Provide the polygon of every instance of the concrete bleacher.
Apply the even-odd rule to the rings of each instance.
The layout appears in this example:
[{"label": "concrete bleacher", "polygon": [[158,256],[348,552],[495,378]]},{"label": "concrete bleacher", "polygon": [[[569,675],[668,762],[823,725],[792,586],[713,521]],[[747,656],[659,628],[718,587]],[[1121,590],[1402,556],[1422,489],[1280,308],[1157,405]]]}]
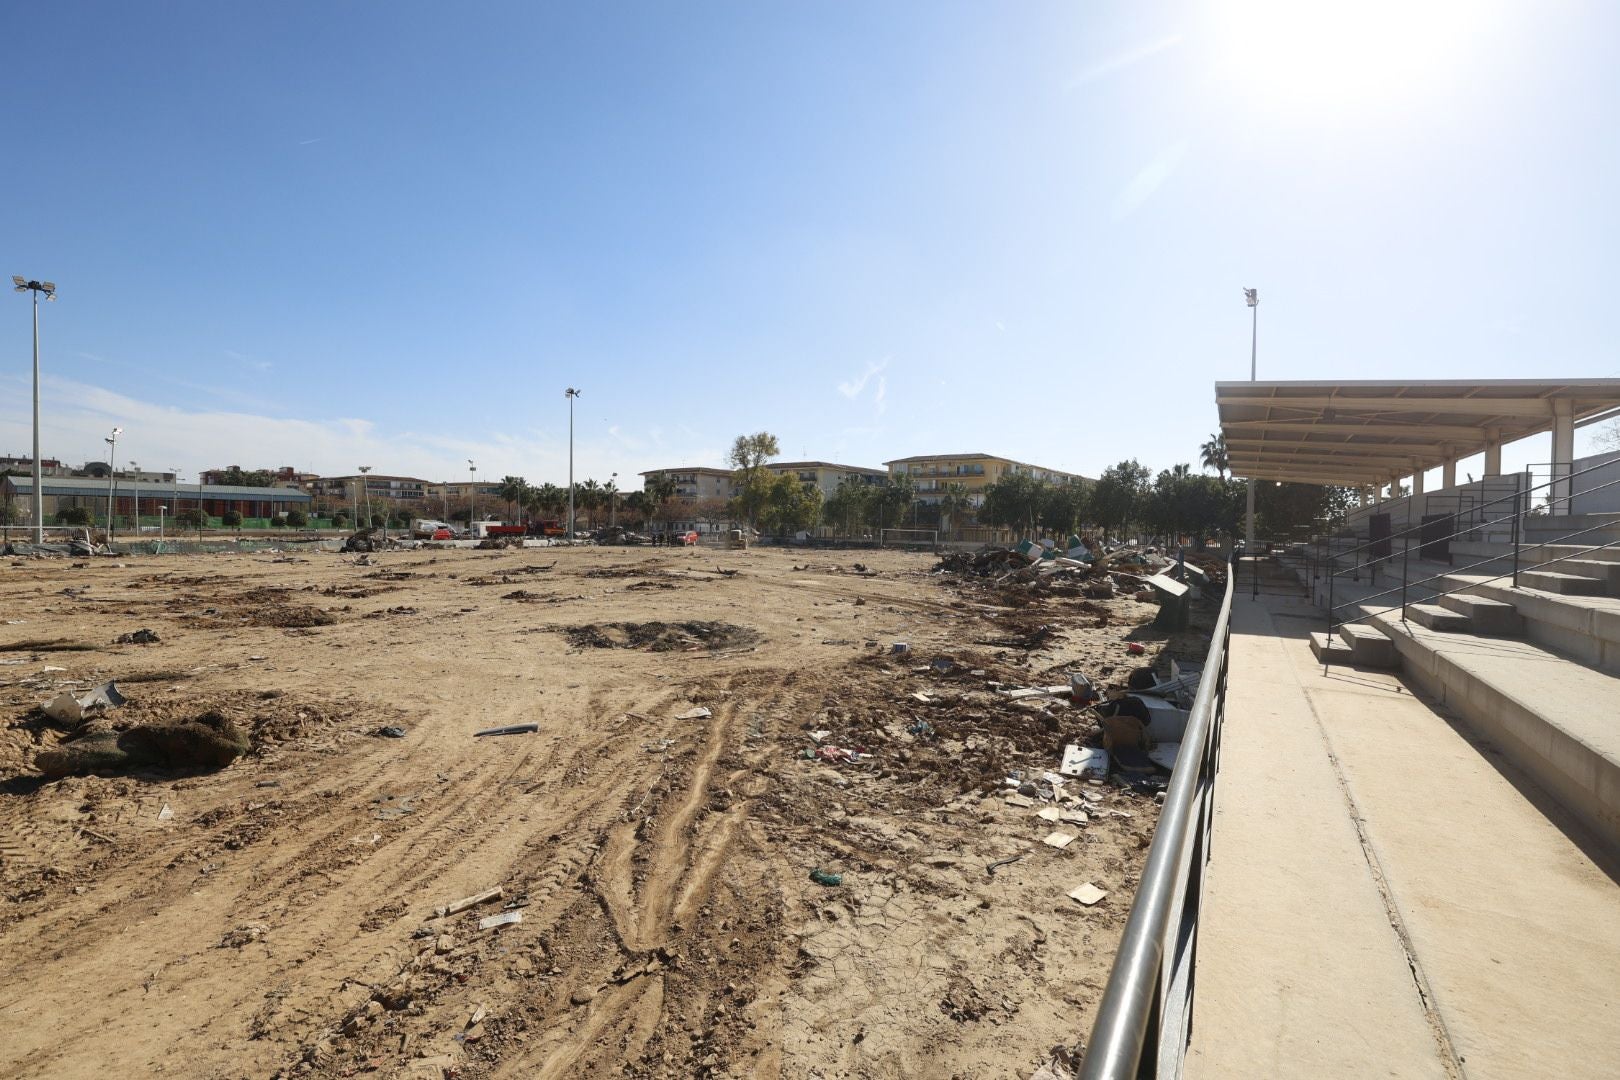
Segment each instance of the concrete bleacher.
[{"label": "concrete bleacher", "polygon": [[[1457,542],[1451,549],[1452,565],[1422,560],[1418,547],[1404,553],[1397,537],[1392,557],[1371,572],[1349,539],[1336,544],[1333,557],[1310,559],[1296,550],[1278,559],[1320,608],[1328,606],[1327,568],[1338,569],[1331,591],[1337,625],[1331,639],[1325,628],[1311,634],[1311,649],[1321,662],[1403,672],[1415,687],[1456,712],[1478,736],[1487,739],[1569,811],[1602,846],[1620,853],[1620,523],[1609,516],[1589,520],[1547,519],[1537,522],[1539,535],[1563,537],[1574,527],[1587,530],[1580,545],[1529,540],[1517,549],[1517,586],[1513,545],[1490,541]],[[1403,571],[1408,580],[1404,609],[1398,590]]]},{"label": "concrete bleacher", "polygon": [[[1434,631],[1393,615],[1369,622],[1397,653],[1398,672],[1318,662],[1308,640],[1323,613],[1297,578],[1279,569],[1263,581],[1257,600],[1241,587],[1234,602],[1228,693],[1208,869],[1199,926],[1196,987],[1185,1075],[1201,1080],[1243,1077],[1607,1077],[1613,1075],[1620,1013],[1613,1005],[1614,972],[1620,969],[1620,870],[1583,822],[1525,764],[1532,753],[1554,758],[1564,749],[1536,740],[1525,710],[1584,723],[1582,701],[1614,694],[1611,677],[1515,639]],[[1484,731],[1464,713],[1517,716],[1532,732]],[[1588,726],[1570,732],[1601,743],[1606,736]],[[1565,684],[1550,696],[1536,690],[1548,678]]]}]

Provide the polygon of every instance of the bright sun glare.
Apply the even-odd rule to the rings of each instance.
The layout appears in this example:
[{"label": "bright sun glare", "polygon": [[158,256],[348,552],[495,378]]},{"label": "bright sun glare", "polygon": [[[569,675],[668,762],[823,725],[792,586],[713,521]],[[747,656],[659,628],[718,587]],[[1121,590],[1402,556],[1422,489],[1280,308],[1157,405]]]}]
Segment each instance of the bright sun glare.
[{"label": "bright sun glare", "polygon": [[1359,0],[1331,3],[1320,0],[1231,0],[1213,7],[1220,31],[1222,64],[1233,83],[1272,108],[1287,110],[1414,104],[1443,86],[1469,51],[1487,20],[1494,21],[1493,5],[1483,0]]}]

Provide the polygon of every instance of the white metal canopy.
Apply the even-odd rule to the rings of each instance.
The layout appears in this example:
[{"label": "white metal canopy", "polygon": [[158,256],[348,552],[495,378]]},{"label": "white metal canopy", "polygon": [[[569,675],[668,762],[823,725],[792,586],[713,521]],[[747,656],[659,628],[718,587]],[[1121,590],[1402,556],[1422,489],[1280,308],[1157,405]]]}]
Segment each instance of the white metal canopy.
[{"label": "white metal canopy", "polygon": [[1234,477],[1353,486],[1372,485],[1439,466],[1553,428],[1560,421],[1578,426],[1620,414],[1620,379],[1380,382],[1352,381],[1217,382],[1216,395],[1220,423]]}]

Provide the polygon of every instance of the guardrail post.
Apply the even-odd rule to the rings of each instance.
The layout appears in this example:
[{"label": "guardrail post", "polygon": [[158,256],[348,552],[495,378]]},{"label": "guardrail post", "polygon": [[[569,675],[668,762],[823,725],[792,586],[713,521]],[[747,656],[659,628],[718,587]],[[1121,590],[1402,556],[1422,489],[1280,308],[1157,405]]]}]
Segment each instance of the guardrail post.
[{"label": "guardrail post", "polygon": [[1408,515],[1407,529],[1403,537],[1403,560],[1401,594],[1401,618],[1404,623],[1407,617],[1407,593],[1409,577],[1409,560],[1411,533],[1410,528],[1410,515]]}]

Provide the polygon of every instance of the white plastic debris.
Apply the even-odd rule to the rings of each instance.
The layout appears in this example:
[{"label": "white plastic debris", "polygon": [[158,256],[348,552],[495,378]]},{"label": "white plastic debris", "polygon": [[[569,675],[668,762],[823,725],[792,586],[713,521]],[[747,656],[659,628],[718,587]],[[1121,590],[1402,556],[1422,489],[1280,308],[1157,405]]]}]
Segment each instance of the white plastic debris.
[{"label": "white plastic debris", "polygon": [[501,926],[522,923],[522,910],[515,910],[507,912],[487,917],[480,920],[478,926],[480,931],[486,931]]},{"label": "white plastic debris", "polygon": [[1059,772],[1065,775],[1083,779],[1102,779],[1106,777],[1108,769],[1108,752],[1100,748],[1084,747],[1071,744],[1065,747],[1062,763],[1059,767]]},{"label": "white plastic debris", "polygon": [[1106,891],[1100,889],[1090,882],[1086,882],[1067,893],[1069,897],[1086,906],[1093,906],[1107,896]]}]

